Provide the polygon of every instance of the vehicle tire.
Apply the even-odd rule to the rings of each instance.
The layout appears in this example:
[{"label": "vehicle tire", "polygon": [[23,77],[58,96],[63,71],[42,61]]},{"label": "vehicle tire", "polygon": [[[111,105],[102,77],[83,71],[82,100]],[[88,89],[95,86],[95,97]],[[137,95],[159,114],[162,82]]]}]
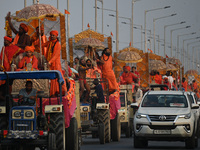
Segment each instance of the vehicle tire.
[{"label": "vehicle tire", "polygon": [[61,113],[52,113],[50,114],[49,127],[49,131],[50,133],[54,133],[56,136],[56,149],[59,150],[64,150],[66,149],[65,144],[65,123],[64,116],[63,112]]},{"label": "vehicle tire", "polygon": [[130,138],[130,136],[131,130],[130,132],[131,129],[129,125],[128,124],[127,122],[126,133],[125,132],[126,138]]},{"label": "vehicle tire", "polygon": [[98,132],[100,143],[101,144],[105,144],[105,127],[103,123],[100,123],[98,127]]},{"label": "vehicle tire", "polygon": [[188,149],[194,149],[195,147],[195,136],[193,133],[192,137],[189,138],[185,140],[185,147]]},{"label": "vehicle tire", "polygon": [[140,139],[140,138],[134,135],[134,139],[133,140],[134,144],[134,148],[141,148],[148,147],[148,141],[144,139]]},{"label": "vehicle tire", "polygon": [[80,145],[79,144],[78,128],[78,124],[76,119],[74,116],[73,119],[72,117],[70,121],[70,125],[66,130],[66,146],[67,150],[78,150]]},{"label": "vehicle tire", "polygon": [[108,143],[109,143],[111,139],[111,135],[110,122],[110,113],[109,109],[104,109],[106,110],[97,110],[98,114],[99,121],[104,124],[104,130],[105,142]]},{"label": "vehicle tire", "polygon": [[111,132],[112,140],[115,141],[120,141],[121,133],[121,127],[120,118],[118,114],[117,114],[115,118],[116,119],[111,120]]},{"label": "vehicle tire", "polygon": [[5,115],[0,115],[0,130],[4,130],[8,128],[8,121]]},{"label": "vehicle tire", "polygon": [[47,149],[50,150],[56,150],[56,135],[53,133],[49,133],[48,138],[48,144]]},{"label": "vehicle tire", "polygon": [[133,118],[129,119],[130,129],[130,137],[132,137],[133,133],[133,119],[131,119]]}]

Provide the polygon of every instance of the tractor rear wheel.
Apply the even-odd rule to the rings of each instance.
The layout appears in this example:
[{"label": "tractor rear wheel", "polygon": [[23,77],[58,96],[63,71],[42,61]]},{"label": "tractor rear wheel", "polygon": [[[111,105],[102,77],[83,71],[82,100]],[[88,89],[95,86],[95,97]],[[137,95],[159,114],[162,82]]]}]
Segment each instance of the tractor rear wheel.
[{"label": "tractor rear wheel", "polygon": [[111,130],[112,140],[115,141],[120,141],[121,133],[121,126],[119,114],[118,113],[115,117],[115,119],[111,120]]}]

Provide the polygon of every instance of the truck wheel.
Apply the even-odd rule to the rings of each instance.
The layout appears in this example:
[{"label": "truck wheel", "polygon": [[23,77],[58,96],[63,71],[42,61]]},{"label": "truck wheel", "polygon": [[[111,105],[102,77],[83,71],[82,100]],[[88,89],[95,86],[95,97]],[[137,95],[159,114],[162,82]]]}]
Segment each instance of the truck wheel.
[{"label": "truck wheel", "polygon": [[66,144],[67,150],[78,150],[80,145],[79,144],[78,128],[78,126],[76,118],[72,117],[74,118],[71,118],[70,122],[70,126],[67,128],[66,129]]},{"label": "truck wheel", "polygon": [[100,144],[105,144],[105,131],[104,133],[105,129],[104,124],[102,123],[100,123],[98,127],[98,129],[99,133],[98,131],[99,136]]},{"label": "truck wheel", "polygon": [[111,120],[111,130],[112,140],[115,141],[120,141],[121,131],[121,125],[119,115],[117,114],[115,118],[116,119]]},{"label": "truck wheel", "polygon": [[131,133],[130,129],[131,130],[129,125],[128,124],[127,122],[126,133],[125,132],[126,138],[130,138],[130,131]]},{"label": "truck wheel", "polygon": [[143,148],[148,146],[148,141],[144,139],[138,139],[140,138],[134,135],[134,139],[133,140],[134,144],[134,148]]},{"label": "truck wheel", "polygon": [[195,136],[193,133],[192,137],[189,138],[185,140],[185,145],[187,149],[194,149],[195,147]]},{"label": "truck wheel", "polygon": [[62,113],[54,113],[50,114],[49,132],[52,133],[54,133],[56,136],[56,149],[59,150],[65,150],[65,125],[64,114]]},{"label": "truck wheel", "polygon": [[49,133],[48,138],[48,145],[47,149],[50,150],[56,150],[56,135],[53,133]]},{"label": "truck wheel", "polygon": [[104,131],[105,133],[104,134],[105,138],[105,142],[108,143],[110,142],[111,138],[110,122],[110,111],[107,109],[103,110],[98,110],[98,117],[101,123],[102,122],[104,125]]}]

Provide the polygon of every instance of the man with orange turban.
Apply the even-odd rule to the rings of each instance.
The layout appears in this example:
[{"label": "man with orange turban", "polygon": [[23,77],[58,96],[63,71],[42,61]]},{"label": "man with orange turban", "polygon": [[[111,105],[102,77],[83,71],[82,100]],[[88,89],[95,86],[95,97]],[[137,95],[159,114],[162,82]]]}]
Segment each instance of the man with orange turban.
[{"label": "man with orange turban", "polygon": [[11,64],[13,60],[13,58],[14,58],[19,55],[19,54],[24,52],[24,50],[23,50],[17,46],[16,45],[12,45],[12,38],[11,38],[7,36],[5,36],[4,39],[4,45],[1,51],[0,57],[1,63],[1,65],[5,71],[11,71]]},{"label": "man with orange turban", "polygon": [[[62,74],[63,80],[64,78],[64,77],[62,73],[61,61],[60,58],[61,46],[59,42],[57,36],[58,38],[58,31],[54,30],[50,32],[50,36],[49,41],[43,44],[44,47],[47,47],[47,56],[46,56],[50,70],[58,70]],[[55,95],[59,94],[59,86],[57,80],[55,79],[56,80],[51,80],[51,83],[50,96],[57,96]],[[67,91],[66,83],[64,81],[64,84],[62,86],[62,91],[64,95]]]},{"label": "man with orange turban", "polygon": [[[35,47],[35,51],[39,53],[40,53],[40,42],[39,35],[41,33],[41,46],[42,44],[47,42],[47,38],[44,33],[44,28],[42,25],[40,28],[40,33],[39,32],[39,27],[40,26],[36,27],[36,31],[31,37],[31,42],[34,47]],[[46,47],[43,47],[42,49],[42,53],[41,51],[42,55],[44,55],[46,58],[46,51],[47,51]]]},{"label": "man with orange turban", "polygon": [[8,20],[9,24],[9,25],[11,29],[16,35],[15,39],[14,37],[13,45],[17,45],[19,47],[23,49],[25,49],[26,46],[30,46],[31,44],[30,36],[27,34],[28,30],[28,26],[26,24],[22,23],[21,23],[19,27],[19,31],[16,30],[11,22],[10,11],[7,15],[6,20]]},{"label": "man with orange turban", "polygon": [[26,57],[25,55],[22,59],[21,54],[19,58],[21,59],[20,60],[18,64],[18,68],[20,68],[16,71],[23,70],[25,69],[27,72],[27,64],[30,63],[32,64],[32,69],[30,70],[33,70],[33,68],[37,70],[38,70],[38,60],[33,54],[35,47],[33,46],[27,46],[25,47]]},{"label": "man with orange turban", "polygon": [[124,69],[124,71],[120,78],[121,82],[120,80],[120,84],[131,84],[135,82],[133,81],[135,81],[139,78],[137,77],[131,72],[130,73],[131,69],[130,66],[125,66]]}]

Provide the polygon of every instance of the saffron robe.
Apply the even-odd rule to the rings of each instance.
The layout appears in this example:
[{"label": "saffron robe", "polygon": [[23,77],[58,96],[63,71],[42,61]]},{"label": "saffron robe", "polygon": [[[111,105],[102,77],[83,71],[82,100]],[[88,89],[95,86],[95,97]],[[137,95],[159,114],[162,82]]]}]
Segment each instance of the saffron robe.
[{"label": "saffron robe", "polygon": [[21,70],[22,68],[22,70],[26,68],[26,64],[31,63],[32,64],[32,68],[36,69],[37,71],[38,69],[38,60],[34,55],[30,57],[24,56],[26,57],[22,57],[24,58],[18,63],[18,69],[19,67],[18,72],[20,68]]}]

